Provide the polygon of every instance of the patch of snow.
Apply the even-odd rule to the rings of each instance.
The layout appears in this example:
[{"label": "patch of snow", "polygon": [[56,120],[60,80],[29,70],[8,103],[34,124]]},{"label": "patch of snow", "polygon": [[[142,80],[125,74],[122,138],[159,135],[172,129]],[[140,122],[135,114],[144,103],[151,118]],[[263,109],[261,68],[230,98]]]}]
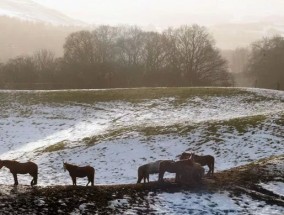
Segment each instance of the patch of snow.
[{"label": "patch of snow", "polygon": [[147,214],[145,213],[154,214],[190,214],[197,215],[202,214],[206,215],[217,214],[223,215],[224,214],[229,214],[233,215],[240,214],[251,214],[264,215],[271,214],[278,215],[284,213],[284,208],[279,206],[273,206],[267,205],[261,201],[256,201],[252,199],[247,195],[235,196],[227,192],[203,193],[186,192],[168,193],[153,193],[151,192],[146,199],[142,199],[130,205],[126,202],[121,208],[121,204],[110,202],[114,205],[112,208],[122,214]]},{"label": "patch of snow", "polygon": [[127,199],[114,199],[116,200],[109,201],[109,205],[108,208],[112,209],[116,209],[116,208],[125,206],[129,204]]},{"label": "patch of snow", "polygon": [[284,197],[284,183],[282,182],[274,181],[270,181],[272,182],[264,183],[260,183],[259,185],[263,187],[265,189],[271,191],[276,194]]}]

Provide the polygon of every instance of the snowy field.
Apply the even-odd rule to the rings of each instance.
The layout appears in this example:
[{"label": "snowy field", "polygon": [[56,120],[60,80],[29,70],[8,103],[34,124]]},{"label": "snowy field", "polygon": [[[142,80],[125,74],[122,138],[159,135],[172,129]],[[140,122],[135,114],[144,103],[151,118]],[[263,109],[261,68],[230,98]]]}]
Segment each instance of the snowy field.
[{"label": "snowy field", "polygon": [[[201,94],[192,95],[182,99],[174,95],[157,98],[145,98],[135,102],[122,99],[116,99],[105,101],[101,100],[89,102],[69,100],[46,102],[37,102],[32,100],[42,92],[18,91],[0,91],[0,159],[15,159],[23,162],[29,160],[36,162],[39,167],[39,175],[38,184],[42,186],[71,184],[71,179],[67,172],[63,171],[62,160],[79,165],[91,165],[96,169],[95,184],[106,184],[137,183],[137,169],[140,165],[160,159],[178,159],[178,155],[185,151],[193,151],[198,154],[211,154],[216,158],[215,172],[248,163],[254,160],[271,156],[284,154],[283,134],[284,104],[284,91],[253,89],[236,89],[239,93],[220,93],[208,96]],[[159,193],[148,196],[147,208],[154,213],[161,214],[182,214],[186,213],[199,214],[284,214],[284,209],[274,206],[265,205],[261,202],[255,201],[246,196],[238,197],[232,197],[229,193],[201,194],[184,192],[186,193]],[[110,207],[121,208],[129,214],[135,214],[135,209],[127,209],[128,202],[127,198],[118,202],[110,202]],[[1,168],[0,173],[0,184],[13,184],[12,176],[6,168]],[[283,184],[274,182],[270,184],[262,185],[283,195]],[[19,184],[29,184],[31,179],[29,176],[19,175]],[[78,179],[77,184],[86,185],[86,179]],[[152,175],[149,180],[157,180],[157,175]],[[222,89],[226,92],[235,89]],[[25,93],[25,99],[20,98]],[[44,96],[50,92],[43,92]]]}]

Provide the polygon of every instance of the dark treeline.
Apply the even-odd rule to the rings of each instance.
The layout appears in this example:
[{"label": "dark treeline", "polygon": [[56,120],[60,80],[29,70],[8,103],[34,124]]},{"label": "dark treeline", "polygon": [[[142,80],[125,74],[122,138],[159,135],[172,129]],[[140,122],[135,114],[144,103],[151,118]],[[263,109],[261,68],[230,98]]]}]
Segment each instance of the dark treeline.
[{"label": "dark treeline", "polygon": [[280,90],[284,90],[284,38],[280,36],[275,36],[270,38],[265,38],[256,42],[252,44],[251,48],[251,52],[249,56],[249,59],[245,68],[244,73],[247,77],[254,81],[254,86],[257,87],[276,89]]},{"label": "dark treeline", "polygon": [[212,38],[206,28],[195,25],[190,26],[182,26],[178,28],[170,28],[161,33],[153,32],[146,32],[135,26],[127,27],[121,27],[101,26],[92,31],[80,31],[70,34],[66,39],[64,45],[64,56],[60,58],[56,58],[54,54],[48,50],[42,50],[38,51],[31,56],[22,56],[11,59],[5,63],[0,64],[0,84],[1,88],[33,89],[89,88],[130,87],[155,86],[230,86],[234,83],[232,77],[228,71],[227,62],[223,59]]},{"label": "dark treeline", "polygon": [[229,59],[229,66],[234,77],[234,80],[237,86],[244,86],[266,88],[273,89],[284,90],[284,38],[280,36],[275,36],[268,38],[264,38],[253,43],[249,47],[245,48],[239,48],[229,53],[225,53],[227,59]]}]

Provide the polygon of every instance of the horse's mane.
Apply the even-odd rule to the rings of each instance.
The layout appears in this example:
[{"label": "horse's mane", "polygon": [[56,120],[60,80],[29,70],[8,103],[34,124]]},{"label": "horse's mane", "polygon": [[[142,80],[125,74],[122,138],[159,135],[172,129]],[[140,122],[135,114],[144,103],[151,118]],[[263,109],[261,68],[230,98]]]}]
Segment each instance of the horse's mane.
[{"label": "horse's mane", "polygon": [[72,167],[87,167],[91,165],[81,166],[80,166],[72,164],[66,162],[63,164],[65,164]]},{"label": "horse's mane", "polygon": [[69,165],[67,166],[77,167],[79,166],[72,164],[66,162],[63,164]]}]

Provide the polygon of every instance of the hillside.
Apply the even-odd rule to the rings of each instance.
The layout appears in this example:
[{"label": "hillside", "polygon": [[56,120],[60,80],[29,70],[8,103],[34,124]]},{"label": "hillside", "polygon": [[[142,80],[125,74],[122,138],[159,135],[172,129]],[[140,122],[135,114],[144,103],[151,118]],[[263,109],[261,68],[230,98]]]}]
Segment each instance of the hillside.
[{"label": "hillside", "polygon": [[21,20],[25,20],[35,22],[41,22],[47,24],[59,25],[64,26],[74,26],[83,25],[85,24],[81,21],[76,20],[69,17],[65,15],[60,12],[46,7],[31,0],[1,0],[0,5],[0,16],[3,16],[14,17]]},{"label": "hillside", "polygon": [[63,55],[63,45],[66,37],[72,32],[80,30],[87,26],[82,22],[71,18],[55,10],[46,7],[31,0],[0,0],[0,24],[1,28],[0,41],[0,63],[6,62],[9,59],[24,55],[32,55],[33,53],[42,49],[46,49],[52,51],[58,57]]},{"label": "hillside", "polygon": [[[73,214],[120,214],[124,213],[129,214],[142,214],[146,213],[171,214],[189,213],[198,214],[201,212],[204,214],[267,214],[267,212],[280,215],[283,211],[284,201],[283,195],[279,191],[274,193],[273,184],[280,185],[283,181],[279,180],[283,172],[283,156],[266,158],[249,164],[216,173],[214,179],[204,178],[201,185],[197,187],[190,187],[180,186],[169,181],[164,183],[152,182],[144,184],[97,185],[93,187],[77,186],[79,187],[67,186],[58,186],[38,187],[32,188],[26,185],[20,185],[11,189],[11,186],[5,185],[0,185],[0,200],[1,198],[0,210],[7,213],[44,214],[64,214],[68,213]],[[269,180],[275,180],[277,177],[279,181],[272,184]],[[260,181],[268,183],[267,185],[258,182]]]},{"label": "hillside", "polygon": [[[0,131],[1,159],[15,159],[20,161],[33,160],[39,165],[39,186],[67,185],[71,184],[71,179],[67,172],[63,172],[62,161],[83,165],[89,164],[97,169],[95,183],[100,185],[117,184],[129,184],[136,183],[137,177],[137,168],[142,164],[160,159],[175,159],[184,151],[193,151],[198,154],[211,154],[216,158],[215,171],[219,174],[226,174],[226,170],[243,165],[249,165],[254,161],[284,154],[283,136],[284,124],[284,92],[271,90],[232,88],[147,88],[143,89],[85,90],[47,91],[0,91]],[[201,210],[206,214],[225,214],[232,209],[232,214],[244,212],[263,214],[268,210],[280,214],[284,212],[279,206],[255,200],[245,194],[236,195],[225,189],[217,192],[193,193],[189,191],[169,192],[151,192],[146,195],[142,195],[139,206],[141,210],[147,208],[156,213],[181,213],[191,210],[195,214],[199,214]],[[283,180],[271,179],[260,182],[261,186],[283,195]],[[0,172],[0,183],[6,185],[13,184],[12,174],[4,167]],[[126,197],[118,201],[109,202],[110,206],[119,204],[123,211],[123,207],[128,208],[130,198]],[[20,184],[29,184],[31,177],[20,175],[19,180]],[[86,185],[86,179],[78,179],[78,185]],[[158,175],[152,175],[149,180],[155,181]],[[86,204],[96,204],[87,200]],[[171,173],[165,177],[174,177]],[[150,202],[150,209],[148,204],[145,199]],[[226,202],[225,206],[219,202]],[[210,211],[207,205],[211,205]]]},{"label": "hillside", "polygon": [[58,57],[63,56],[63,46],[65,39],[69,34],[82,28],[71,26],[55,26],[50,24],[39,22],[35,22],[24,20],[19,19],[14,17],[2,16],[0,14],[0,24],[1,28],[0,41],[0,64],[9,60],[9,59],[21,56],[32,55],[39,50],[46,49],[51,51]]}]

